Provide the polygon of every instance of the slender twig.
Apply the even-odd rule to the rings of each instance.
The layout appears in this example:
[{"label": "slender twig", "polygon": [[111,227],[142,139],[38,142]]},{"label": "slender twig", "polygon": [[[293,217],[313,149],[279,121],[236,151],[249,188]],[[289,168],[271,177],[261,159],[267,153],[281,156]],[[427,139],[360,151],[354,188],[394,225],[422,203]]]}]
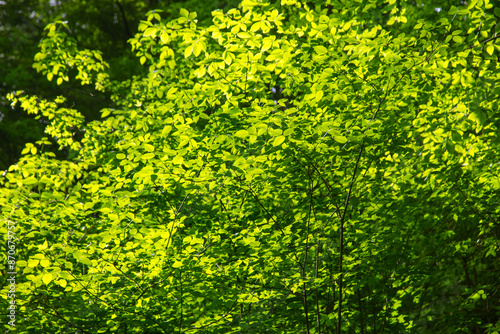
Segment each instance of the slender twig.
[{"label": "slender twig", "polygon": [[306,237],[304,249],[304,257],[302,269],[302,278],[304,282],[303,285],[303,298],[304,308],[306,320],[306,333],[308,334],[310,333],[309,320],[308,310],[307,295],[306,282],[305,284],[306,279],[307,261],[308,255],[309,237],[311,217],[312,212],[313,200],[313,181],[311,178],[309,167],[308,166],[309,190],[309,198],[310,196],[309,205],[309,210],[307,222],[306,233]]},{"label": "slender twig", "polygon": [[183,294],[182,275],[182,270],[180,270],[179,273],[180,291],[180,311],[179,330],[179,334],[183,333],[182,332],[183,314]]},{"label": "slender twig", "polygon": [[337,334],[341,334],[342,320],[341,316],[342,312],[343,292],[343,267],[344,245],[344,226],[346,214],[348,209],[348,205],[351,197],[352,191],[353,186],[355,181],[356,175],[364,148],[365,143],[363,142],[360,149],[355,166],[351,179],[349,188],[344,207],[344,209],[340,223],[339,233],[340,237],[339,245],[340,243],[339,266],[339,271],[340,275],[339,280],[339,302],[338,309],[337,330]]},{"label": "slender twig", "polygon": [[133,36],[129,27],[128,21],[126,17],[126,15],[124,9],[122,5],[119,1],[115,1],[115,2],[119,9],[124,23],[125,32],[126,32],[128,38],[132,38]]},{"label": "slender twig", "polygon": [[[316,320],[317,324],[318,334],[321,334],[320,310],[319,308],[318,287],[316,287],[315,290],[316,313]],[[319,238],[318,237],[316,252],[315,261],[315,279],[318,279],[319,256],[320,242]]]}]

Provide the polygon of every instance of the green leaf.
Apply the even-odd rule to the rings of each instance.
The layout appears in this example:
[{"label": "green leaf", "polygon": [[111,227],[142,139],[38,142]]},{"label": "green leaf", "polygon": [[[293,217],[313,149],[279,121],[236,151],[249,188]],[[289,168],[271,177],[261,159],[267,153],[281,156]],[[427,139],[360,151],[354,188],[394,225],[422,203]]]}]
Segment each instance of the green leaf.
[{"label": "green leaf", "polygon": [[91,260],[84,256],[83,256],[77,260],[79,261],[79,262],[88,266],[91,266],[92,264]]},{"label": "green leaf", "polygon": [[184,52],[184,57],[187,58],[193,53],[193,49],[194,45],[191,45],[187,47]]},{"label": "green leaf", "polygon": [[32,267],[32,268],[37,266],[39,264],[39,260],[37,259],[29,259],[27,265],[28,267]]},{"label": "green leaf", "polygon": [[53,278],[52,274],[48,273],[46,274],[44,274],[42,278],[43,283],[47,285],[51,282]]},{"label": "green leaf", "polygon": [[248,137],[248,131],[246,130],[240,130],[235,133],[236,138],[237,137],[244,138]]},{"label": "green leaf", "polygon": [[167,32],[163,32],[160,37],[160,38],[162,42],[162,43],[167,44],[169,43],[170,39],[169,34]]},{"label": "green leaf", "polygon": [[140,178],[144,178],[153,174],[154,172],[154,168],[151,166],[148,165],[143,168],[137,173],[136,172],[136,176]]},{"label": "green leaf", "polygon": [[315,46],[314,49],[317,54],[322,55],[328,53],[328,49],[325,47],[321,45],[317,45],[319,46]]},{"label": "green leaf", "polygon": [[455,152],[455,145],[452,141],[448,139],[446,142],[446,148],[448,152],[453,153]]},{"label": "green leaf", "polygon": [[111,109],[103,109],[101,113],[101,117],[104,118],[110,115],[111,113]]},{"label": "green leaf", "polygon": [[225,51],[224,50],[223,57],[224,61],[227,65],[231,65],[232,61],[234,57],[234,56],[231,52]]},{"label": "green leaf", "polygon": [[258,31],[261,27],[261,22],[259,21],[257,22],[256,22],[251,26],[250,31],[254,32]]},{"label": "green leaf", "polygon": [[200,44],[196,43],[193,46],[193,53],[196,57],[200,55],[201,51],[202,51],[201,48]]},{"label": "green leaf", "polygon": [[347,142],[348,141],[346,137],[344,136],[334,136],[334,138],[338,143],[343,144]]},{"label": "green leaf", "polygon": [[155,34],[158,29],[155,27],[150,27],[145,30],[143,35],[146,36],[150,36]]},{"label": "green leaf", "polygon": [[252,37],[252,35],[250,33],[246,32],[241,32],[237,34],[238,37],[244,39],[248,39]]},{"label": "green leaf", "polygon": [[318,102],[322,99],[323,95],[323,91],[317,91],[315,95],[316,102],[317,100]]},{"label": "green leaf", "polygon": [[65,288],[67,285],[67,281],[64,279],[59,279],[56,283],[62,287]]},{"label": "green leaf", "polygon": [[189,18],[189,13],[186,9],[182,8],[180,10],[180,16],[185,18]]},{"label": "green leaf", "polygon": [[176,87],[172,87],[168,90],[167,94],[167,98],[170,99],[174,99],[176,98],[176,94],[175,93],[177,92],[178,88]]},{"label": "green leaf", "polygon": [[155,153],[145,153],[147,154],[143,154],[141,158],[147,160],[149,160],[155,157]]},{"label": "green leaf", "polygon": [[493,55],[494,51],[494,49],[495,49],[493,45],[489,44],[491,45],[489,45],[486,47],[486,51],[490,56]]},{"label": "green leaf", "polygon": [[285,140],[285,136],[279,136],[275,138],[272,145],[274,146],[278,146],[282,144]]},{"label": "green leaf", "polygon": [[168,134],[169,134],[172,128],[171,126],[165,126],[162,130],[161,136],[164,137]]},{"label": "green leaf", "polygon": [[479,110],[475,110],[475,111],[471,113],[468,117],[470,119],[475,122],[480,126],[484,124],[487,118],[487,116],[483,111]]},{"label": "green leaf", "polygon": [[24,180],[23,181],[24,184],[27,185],[32,185],[37,183],[39,181],[34,177],[30,177]]},{"label": "green leaf", "polygon": [[176,156],[172,159],[172,163],[177,164],[182,164],[184,162],[184,158],[182,156],[178,155]]}]

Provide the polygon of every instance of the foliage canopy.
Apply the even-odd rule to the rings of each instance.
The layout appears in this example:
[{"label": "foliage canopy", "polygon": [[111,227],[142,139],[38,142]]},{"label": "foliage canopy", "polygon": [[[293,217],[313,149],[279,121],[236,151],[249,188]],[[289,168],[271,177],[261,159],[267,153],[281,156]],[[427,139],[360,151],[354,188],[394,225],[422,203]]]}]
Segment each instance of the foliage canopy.
[{"label": "foliage canopy", "polygon": [[26,146],[21,160],[2,175],[0,193],[2,230],[7,237],[7,222],[17,224],[19,278],[17,300],[20,317],[17,330],[32,333],[175,333],[403,333],[499,332],[500,305],[498,294],[500,151],[499,79],[497,38],[500,10],[485,0],[473,1],[461,7],[433,6],[392,1],[301,2],[288,0],[277,3],[243,0],[237,9],[213,12],[212,24],[198,25],[196,13],[181,9],[178,19],[163,21],[161,11],[150,11],[138,27],[139,31],[129,42],[145,72],[120,82],[109,77],[109,65],[98,50],[80,49],[61,21],[48,25],[33,67],[58,85],[73,80],[111,95],[114,107],[101,109],[101,119],[86,123],[77,106],[61,96],[53,100],[20,92],[9,94],[13,104],[49,120],[45,132],[62,148],[71,152],[67,159],[58,159],[49,149],[48,137]]}]

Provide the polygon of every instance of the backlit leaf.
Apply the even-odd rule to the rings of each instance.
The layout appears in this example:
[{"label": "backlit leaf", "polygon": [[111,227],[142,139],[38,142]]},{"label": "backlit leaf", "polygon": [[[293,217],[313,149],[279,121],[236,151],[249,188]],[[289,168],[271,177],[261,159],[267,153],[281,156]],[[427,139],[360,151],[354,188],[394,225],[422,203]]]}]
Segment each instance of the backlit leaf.
[{"label": "backlit leaf", "polygon": [[275,138],[273,142],[273,146],[277,146],[282,144],[285,140],[285,136],[279,136]]},{"label": "backlit leaf", "polygon": [[51,282],[53,278],[52,274],[48,273],[46,274],[44,274],[42,278],[43,283],[47,285]]}]

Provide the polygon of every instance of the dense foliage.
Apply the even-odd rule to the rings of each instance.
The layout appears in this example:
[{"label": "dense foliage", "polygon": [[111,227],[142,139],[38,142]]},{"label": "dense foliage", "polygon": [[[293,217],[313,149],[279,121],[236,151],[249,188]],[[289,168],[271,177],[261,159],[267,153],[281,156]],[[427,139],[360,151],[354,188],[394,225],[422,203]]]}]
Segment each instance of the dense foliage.
[{"label": "dense foliage", "polygon": [[[460,7],[393,1],[334,1],[269,3],[264,1],[243,0],[237,9],[212,11],[212,23],[198,24],[196,13],[182,9],[175,20],[164,20],[162,11],[149,11],[129,43],[144,71],[121,81],[113,77],[111,67],[100,51],[81,47],[62,21],[48,25],[33,67],[57,86],[76,81],[110,96],[112,107],[101,109],[100,119],[90,122],[63,95],[52,100],[20,91],[8,95],[13,104],[47,120],[46,138],[26,145],[21,160],[9,168],[0,179],[1,234],[7,239],[7,224],[16,224],[18,332],[31,333],[493,333],[500,331],[499,236],[500,140],[498,27],[500,11],[486,0],[472,1]],[[51,147],[69,152],[61,159]],[[1,262],[2,273],[7,272],[7,260]]]},{"label": "dense foliage", "polygon": [[[18,107],[12,108],[10,102],[4,97],[10,92],[22,89],[25,93],[53,99],[59,95],[65,95],[69,105],[78,105],[78,110],[85,118],[86,123],[100,118],[100,109],[110,105],[109,93],[99,91],[89,85],[83,86],[73,81],[65,81],[59,85],[55,85],[44,77],[37,74],[32,67],[34,57],[38,50],[38,43],[44,35],[44,29],[47,24],[57,21],[67,21],[68,31],[81,48],[92,48],[100,51],[110,66],[107,70],[113,80],[123,80],[147,71],[136,60],[127,41],[137,32],[138,24],[150,9],[163,9],[162,18],[169,20],[177,17],[180,8],[185,7],[198,11],[200,21],[209,24],[211,20],[211,11],[218,8],[229,9],[239,4],[236,0],[203,2],[196,0],[146,0],[142,1],[132,0],[96,0],[74,1],[48,0],[16,0],[0,2],[0,152],[0,170],[4,170],[18,161],[25,144],[29,142],[34,142],[42,138],[46,122],[28,115]],[[54,151],[60,159],[67,157],[67,151]]]}]

